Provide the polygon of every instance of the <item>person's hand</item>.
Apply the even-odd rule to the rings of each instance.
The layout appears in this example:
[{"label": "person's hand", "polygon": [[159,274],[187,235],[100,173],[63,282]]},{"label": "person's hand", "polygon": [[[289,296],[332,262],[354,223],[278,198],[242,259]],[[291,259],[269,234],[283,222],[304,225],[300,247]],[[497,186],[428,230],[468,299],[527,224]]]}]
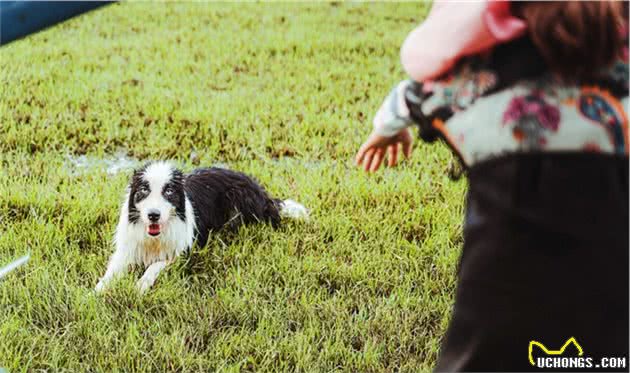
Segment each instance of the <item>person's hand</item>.
[{"label": "person's hand", "polygon": [[413,138],[408,128],[404,128],[394,136],[388,137],[380,135],[373,131],[360,148],[355,157],[355,161],[358,166],[363,167],[366,172],[376,172],[385,158],[385,153],[387,153],[387,165],[391,167],[395,166],[398,160],[399,149],[402,144],[402,151],[406,158],[410,156],[412,149]]}]

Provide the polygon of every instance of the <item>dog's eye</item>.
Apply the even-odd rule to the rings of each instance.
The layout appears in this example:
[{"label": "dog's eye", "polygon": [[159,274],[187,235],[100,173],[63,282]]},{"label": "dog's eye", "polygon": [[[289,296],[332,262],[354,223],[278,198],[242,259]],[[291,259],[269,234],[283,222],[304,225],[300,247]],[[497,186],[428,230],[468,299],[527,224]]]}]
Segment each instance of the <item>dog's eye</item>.
[{"label": "dog's eye", "polygon": [[174,192],[174,191],[171,187],[167,187],[164,191],[165,196],[171,196]]},{"label": "dog's eye", "polygon": [[144,186],[141,186],[136,192],[134,196],[135,199],[138,200],[143,198],[149,194],[149,190],[148,187]]}]

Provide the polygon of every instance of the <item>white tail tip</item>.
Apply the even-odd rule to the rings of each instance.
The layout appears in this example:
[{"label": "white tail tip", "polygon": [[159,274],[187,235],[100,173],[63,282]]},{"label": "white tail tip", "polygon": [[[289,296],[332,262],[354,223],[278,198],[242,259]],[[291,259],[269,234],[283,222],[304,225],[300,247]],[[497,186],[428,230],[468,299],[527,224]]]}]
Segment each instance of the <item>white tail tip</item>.
[{"label": "white tail tip", "polygon": [[307,220],[309,216],[309,211],[301,204],[293,200],[288,199],[281,202],[280,207],[280,216],[284,218],[296,219],[303,220]]}]

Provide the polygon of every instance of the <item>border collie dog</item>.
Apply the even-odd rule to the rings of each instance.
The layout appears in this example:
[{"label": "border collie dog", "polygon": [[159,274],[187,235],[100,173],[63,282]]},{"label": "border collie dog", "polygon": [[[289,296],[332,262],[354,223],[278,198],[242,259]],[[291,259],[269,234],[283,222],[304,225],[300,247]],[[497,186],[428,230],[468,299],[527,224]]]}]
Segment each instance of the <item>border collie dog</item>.
[{"label": "border collie dog", "polygon": [[195,242],[201,247],[206,245],[210,234],[225,228],[235,230],[241,225],[266,221],[276,228],[280,223],[281,217],[304,219],[309,215],[305,207],[292,200],[280,200],[271,198],[264,189],[251,178],[241,173],[219,168],[200,168],[186,175],[167,162],[152,162],[133,173],[125,200],[122,206],[114,240],[115,251],[109,262],[106,272],[95,287],[96,292],[105,289],[113,279],[125,273],[131,265],[143,264],[147,270],[136,285],[141,292],[146,292],[153,284],[161,271],[177,257],[191,248]]}]

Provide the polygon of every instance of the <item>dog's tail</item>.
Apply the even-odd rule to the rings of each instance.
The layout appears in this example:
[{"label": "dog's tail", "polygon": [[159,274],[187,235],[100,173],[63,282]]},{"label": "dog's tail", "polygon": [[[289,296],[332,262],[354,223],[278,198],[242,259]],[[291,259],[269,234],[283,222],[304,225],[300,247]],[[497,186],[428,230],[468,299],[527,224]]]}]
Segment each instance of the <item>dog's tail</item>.
[{"label": "dog's tail", "polygon": [[280,215],[282,218],[286,218],[300,220],[307,220],[309,217],[309,212],[307,208],[301,204],[291,199],[285,200],[276,200]]}]

